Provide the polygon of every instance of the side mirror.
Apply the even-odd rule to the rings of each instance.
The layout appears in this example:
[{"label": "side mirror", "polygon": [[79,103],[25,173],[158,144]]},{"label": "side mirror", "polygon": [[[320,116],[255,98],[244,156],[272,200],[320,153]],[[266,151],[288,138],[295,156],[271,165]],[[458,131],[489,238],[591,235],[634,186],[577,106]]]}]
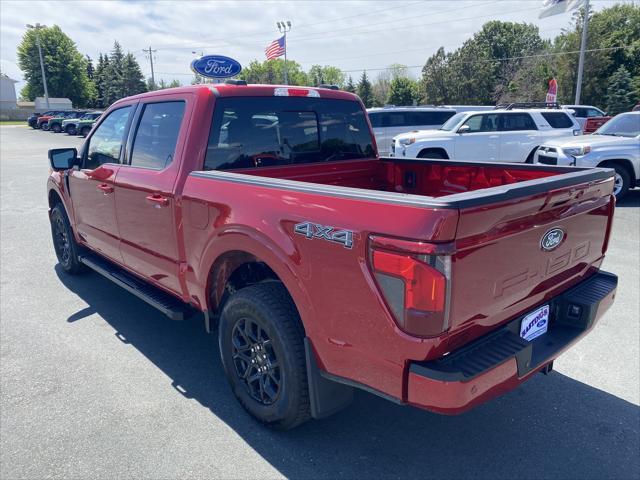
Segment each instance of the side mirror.
[{"label": "side mirror", "polygon": [[66,170],[71,168],[77,163],[77,159],[78,155],[76,148],[63,148],[59,149],[51,149],[48,151],[48,155],[50,163],[52,169],[57,171],[62,170]]},{"label": "side mirror", "polygon": [[463,125],[458,129],[457,133],[462,134],[471,132],[469,131],[471,130],[469,125]]}]

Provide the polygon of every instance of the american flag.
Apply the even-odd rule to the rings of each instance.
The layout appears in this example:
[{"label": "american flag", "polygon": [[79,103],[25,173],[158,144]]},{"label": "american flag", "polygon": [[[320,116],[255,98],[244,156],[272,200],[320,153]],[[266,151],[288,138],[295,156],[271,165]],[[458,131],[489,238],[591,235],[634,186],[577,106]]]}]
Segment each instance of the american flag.
[{"label": "american flag", "polygon": [[267,60],[269,60],[285,55],[286,52],[285,37],[283,34],[283,36],[275,40],[265,49],[265,53]]}]

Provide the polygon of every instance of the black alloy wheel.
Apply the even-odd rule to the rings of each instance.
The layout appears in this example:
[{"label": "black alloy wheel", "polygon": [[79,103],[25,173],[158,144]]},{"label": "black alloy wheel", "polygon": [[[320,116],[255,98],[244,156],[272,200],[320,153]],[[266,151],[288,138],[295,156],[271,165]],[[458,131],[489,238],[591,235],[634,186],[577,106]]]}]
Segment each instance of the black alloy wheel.
[{"label": "black alloy wheel", "polygon": [[233,327],[232,336],[232,353],[236,376],[245,387],[249,396],[263,405],[271,405],[277,400],[280,390],[282,378],[280,368],[272,342],[267,333],[255,320],[247,318],[240,318]]}]

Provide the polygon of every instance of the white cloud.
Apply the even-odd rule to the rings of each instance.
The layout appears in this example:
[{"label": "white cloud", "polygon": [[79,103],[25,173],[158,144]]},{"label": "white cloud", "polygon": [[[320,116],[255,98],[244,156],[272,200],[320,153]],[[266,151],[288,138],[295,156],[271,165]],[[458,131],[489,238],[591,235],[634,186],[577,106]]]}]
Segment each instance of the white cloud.
[{"label": "white cloud", "polygon": [[[279,20],[291,20],[293,25],[288,44],[288,56],[308,69],[314,63],[336,65],[357,78],[365,68],[375,77],[376,69],[394,63],[420,65],[443,44],[449,50],[458,46],[489,20],[527,21],[539,25],[542,36],[553,37],[570,24],[570,15],[566,14],[538,20],[537,16],[542,0],[519,1],[515,0],[423,1],[291,1],[287,2],[227,1],[210,2],[196,1],[152,2],[144,1],[0,1],[0,60],[2,71],[21,81],[22,75],[17,65],[16,49],[25,30],[24,23],[58,24],[76,43],[79,50],[95,59],[99,52],[108,52],[116,39],[139,59],[145,75],[150,76],[149,63],[141,49],[150,47],[157,50],[155,61],[156,77],[168,80],[176,78],[188,84],[191,76],[189,64],[193,57],[192,51],[222,54],[233,57],[246,64],[255,59],[262,60],[264,47],[279,35],[275,23]],[[611,1],[595,1],[596,10],[611,5]],[[420,69],[415,67],[411,72],[418,74]]]}]

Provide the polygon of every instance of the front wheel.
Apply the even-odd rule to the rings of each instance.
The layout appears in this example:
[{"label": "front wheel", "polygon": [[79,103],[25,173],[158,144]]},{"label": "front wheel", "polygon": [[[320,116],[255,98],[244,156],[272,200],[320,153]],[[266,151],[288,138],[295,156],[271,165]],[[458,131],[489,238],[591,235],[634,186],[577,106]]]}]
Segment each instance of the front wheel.
[{"label": "front wheel", "polygon": [[238,400],[251,415],[269,426],[281,429],[290,429],[310,419],[310,409],[304,345],[304,332],[295,306],[285,287],[277,282],[266,282],[241,289],[230,298],[223,309],[219,326],[219,346],[225,373]]},{"label": "front wheel", "polygon": [[41,130],[47,131],[49,130],[49,126],[48,123],[44,123],[46,124],[43,124],[41,128],[43,129]]},{"label": "front wheel", "polygon": [[57,124],[56,124],[52,127],[52,131],[55,133],[60,133],[61,131],[61,125]]},{"label": "front wheel", "polygon": [[66,133],[69,135],[76,135],[77,133],[77,131],[75,127],[76,126],[70,125],[66,127]]},{"label": "front wheel", "polygon": [[617,200],[622,199],[627,193],[630,187],[631,180],[628,172],[623,166],[616,163],[606,163],[601,166],[607,168],[611,168],[615,170],[614,188],[613,192]]},{"label": "front wheel", "polygon": [[79,260],[78,253],[79,247],[75,241],[71,227],[66,213],[62,204],[58,203],[52,210],[50,219],[51,225],[52,236],[55,252],[59,263],[65,272],[72,274],[80,273],[84,270],[84,266]]}]

